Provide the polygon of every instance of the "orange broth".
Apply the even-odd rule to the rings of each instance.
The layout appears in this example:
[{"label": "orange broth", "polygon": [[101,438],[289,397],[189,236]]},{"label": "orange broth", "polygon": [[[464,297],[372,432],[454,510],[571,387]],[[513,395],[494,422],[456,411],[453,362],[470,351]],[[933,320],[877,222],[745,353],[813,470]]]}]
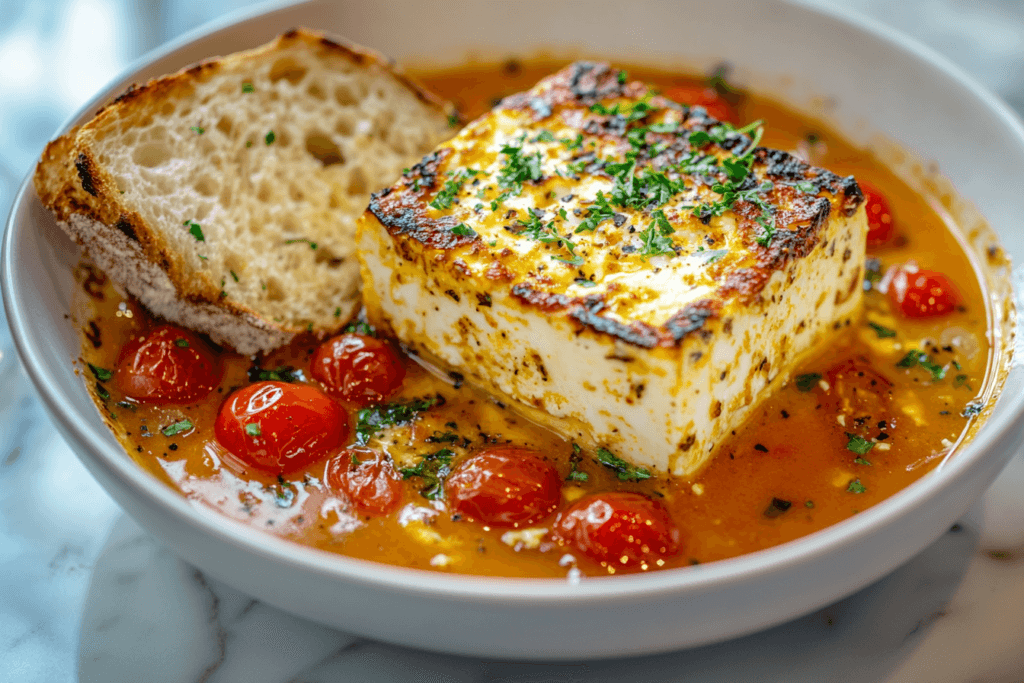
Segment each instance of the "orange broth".
[{"label": "orange broth", "polygon": [[[647,482],[623,482],[585,451],[576,466],[588,474],[587,482],[564,481],[561,508],[589,492],[626,489],[654,496],[666,506],[682,533],[682,551],[661,566],[676,567],[733,557],[795,539],[843,520],[899,491],[935,467],[962,437],[971,418],[962,414],[981,391],[990,354],[985,300],[974,269],[960,242],[926,200],[868,154],[851,146],[833,131],[770,100],[745,95],[737,107],[743,121],[765,120],[764,146],[802,152],[811,163],[843,175],[852,174],[882,190],[892,206],[898,234],[888,245],[870,250],[884,268],[913,259],[922,267],[943,272],[955,283],[966,305],[943,317],[910,321],[893,312],[885,295],[867,291],[865,316],[806,362],[797,373],[819,373],[823,379],[780,387],[696,478],[687,481],[658,471]],[[249,382],[247,372],[254,364],[266,369],[289,365],[309,376],[309,359],[319,340],[308,338],[255,361],[227,351],[220,353],[226,369],[221,385],[205,401],[189,406],[150,406],[125,400],[111,384],[88,380],[102,415],[141,466],[194,501],[273,534],[332,552],[401,566],[484,575],[564,578],[571,570],[590,576],[616,573],[543,535],[537,544],[524,535],[452,518],[442,500],[430,501],[419,495],[424,483],[414,476],[404,481],[403,508],[382,518],[356,514],[343,496],[324,484],[324,461],[283,479],[248,468],[215,443],[213,427],[218,408],[230,391]],[[402,467],[443,446],[455,452],[454,464],[488,444],[511,443],[538,449],[567,477],[573,448],[565,439],[533,424],[475,390],[433,374],[408,359],[408,377],[395,401],[439,394],[446,403],[422,413],[410,424],[389,429],[377,445]],[[438,95],[454,100],[470,119],[487,111],[495,98],[526,89],[564,63],[540,60],[521,63],[473,64],[445,71],[425,71],[414,74]],[[89,297],[82,359],[101,368],[115,368],[120,347],[130,336],[156,324],[136,302],[119,295],[100,272],[84,264],[78,274]],[[892,383],[892,409],[884,428],[842,413],[837,404],[839,387],[823,384],[831,367],[860,356]],[[634,68],[629,75],[661,87],[698,82],[690,77]],[[923,367],[901,367],[896,364],[915,347],[946,371],[940,381]],[[861,455],[847,448],[853,430],[871,439],[870,451]],[[186,418],[194,428],[166,437],[161,430]],[[551,529],[555,513],[530,527]],[[896,332],[884,338],[869,322]],[[356,408],[348,406],[350,423],[356,425]],[[457,442],[436,440],[446,434],[458,436]]]}]

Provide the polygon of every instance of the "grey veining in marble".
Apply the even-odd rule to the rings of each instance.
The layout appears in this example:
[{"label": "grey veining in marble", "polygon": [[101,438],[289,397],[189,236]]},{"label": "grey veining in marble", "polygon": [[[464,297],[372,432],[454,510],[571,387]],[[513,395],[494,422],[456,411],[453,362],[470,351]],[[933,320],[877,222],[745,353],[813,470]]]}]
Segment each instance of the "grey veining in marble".
[{"label": "grey veining in marble", "polygon": [[[79,671],[83,681],[250,681],[254,683],[296,681],[481,681],[550,682],[631,680],[787,683],[889,681],[1013,681],[1004,674],[1024,671],[1024,654],[1020,648],[1024,609],[1024,558],[1005,559],[992,543],[1000,535],[985,527],[994,503],[991,495],[931,547],[889,576],[857,594],[810,615],[762,633],[713,646],[656,656],[587,663],[528,664],[478,660],[428,653],[365,641],[285,614],[209,580],[151,540],[128,519],[120,517],[94,569],[94,579],[84,606]],[[976,638],[963,636],[981,612],[997,609],[1011,633],[1001,638],[990,630]],[[1024,483],[1024,459],[1018,459],[1002,484],[1009,489]],[[172,669],[164,666],[184,651],[190,653]],[[1011,520],[1018,530],[1024,517]],[[438,624],[439,638],[443,638],[444,624]]]},{"label": "grey veining in marble", "polygon": [[[366,641],[286,615],[205,578],[142,533],[100,489],[52,429],[14,357],[5,323],[0,321],[0,683],[129,682],[175,682],[482,681],[565,683],[572,681],[822,681],[926,683],[1019,683],[1024,680],[1024,456],[1018,456],[961,524],[904,567],[860,593],[816,613],[764,633],[692,651],[636,659],[570,664],[505,663],[436,655]],[[61,0],[31,2],[0,3],[0,210],[3,216],[18,184],[57,125],[135,56],[193,26],[248,3],[244,0],[173,1]],[[953,0],[846,0],[842,8],[868,14],[931,45],[1000,94],[1021,112],[1024,108],[1024,4],[1010,0],[957,1]]]}]

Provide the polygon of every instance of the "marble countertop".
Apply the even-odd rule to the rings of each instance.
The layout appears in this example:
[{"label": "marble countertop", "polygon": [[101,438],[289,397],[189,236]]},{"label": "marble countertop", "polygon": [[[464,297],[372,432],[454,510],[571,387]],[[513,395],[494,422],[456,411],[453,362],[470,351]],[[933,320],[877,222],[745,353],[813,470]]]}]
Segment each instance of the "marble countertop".
[{"label": "marble countertop", "polygon": [[[557,682],[643,680],[670,681],[847,681],[1017,683],[1024,681],[1024,453],[1019,454],[971,511],[926,551],[879,582],[834,605],[769,631],[718,645],[645,658],[559,664],[488,661],[421,652],[364,640],[284,614],[203,576],[139,530],[93,480],[52,428],[14,355],[6,324],[0,322],[0,511],[0,682],[171,682],[470,681]],[[14,58],[30,58],[35,79],[0,82],[0,213],[4,215],[15,186],[60,120],[107,80],[133,55],[239,3],[227,1],[184,9],[173,3],[146,3],[159,9],[160,30],[139,31],[137,45],[99,44],[93,59],[100,73],[83,76],[58,92],[54,60],[73,60],[83,46],[62,47],[60,54],[44,52],[48,41],[58,45],[64,28],[42,9],[15,8],[10,29],[0,28],[0,68]],[[1024,105],[1024,9],[1016,3],[992,1],[969,4],[937,0],[898,3],[862,1],[843,3],[917,36],[965,67],[1021,111]],[[104,21],[151,21],[110,0],[66,2],[64,10],[103,29]]]}]

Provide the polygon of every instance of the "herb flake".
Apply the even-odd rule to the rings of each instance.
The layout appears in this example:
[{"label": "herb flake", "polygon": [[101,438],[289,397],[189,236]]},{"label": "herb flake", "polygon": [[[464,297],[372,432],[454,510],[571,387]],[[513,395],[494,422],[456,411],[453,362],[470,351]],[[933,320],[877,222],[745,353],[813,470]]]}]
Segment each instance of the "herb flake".
[{"label": "herb flake", "polygon": [[797,389],[802,392],[808,392],[818,385],[823,376],[819,373],[805,373],[803,374],[797,375],[794,382]]},{"label": "herb flake", "polygon": [[404,403],[394,403],[374,406],[362,409],[357,413],[356,440],[359,445],[365,445],[377,434],[387,427],[407,423],[412,420],[420,413],[443,403],[443,398],[439,396],[419,399]]},{"label": "herb flake", "polygon": [[454,456],[454,452],[447,448],[443,448],[435,452],[424,455],[419,463],[414,467],[409,467],[398,469],[405,480],[414,477],[422,478],[424,486],[420,490],[420,495],[429,500],[440,500],[443,496],[443,483],[451,470],[451,461]]},{"label": "herb flake", "polygon": [[846,446],[848,450],[860,456],[865,455],[873,449],[874,445],[875,444],[854,433],[847,432],[846,435],[848,439],[848,442]]},{"label": "herb flake", "polygon": [[110,380],[114,374],[110,370],[88,363],[88,367],[97,380],[104,382]]},{"label": "herb flake", "polygon": [[200,225],[196,222],[192,220],[186,220],[182,225],[189,227],[189,232],[197,242],[205,242],[205,237]]},{"label": "herb flake", "polygon": [[184,419],[161,429],[162,434],[167,437],[171,437],[193,429],[194,425],[189,419]]},{"label": "herb flake", "polygon": [[650,471],[645,468],[635,466],[616,456],[608,450],[604,448],[598,448],[596,452],[596,461],[605,466],[617,472],[618,479],[621,481],[632,481],[637,482],[652,478]]},{"label": "herb flake", "polygon": [[878,338],[892,338],[896,336],[896,331],[878,324],[869,321],[869,325],[876,333]]}]

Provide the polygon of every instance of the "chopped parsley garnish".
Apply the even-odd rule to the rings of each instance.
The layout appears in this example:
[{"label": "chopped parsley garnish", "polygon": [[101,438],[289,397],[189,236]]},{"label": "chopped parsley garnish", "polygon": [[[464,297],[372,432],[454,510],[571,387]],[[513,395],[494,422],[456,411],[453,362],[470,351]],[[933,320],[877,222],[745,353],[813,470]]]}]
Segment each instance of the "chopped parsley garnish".
[{"label": "chopped parsley garnish", "polygon": [[859,456],[863,456],[872,450],[875,444],[854,433],[847,432],[846,435],[849,438],[846,448]]},{"label": "chopped parsley garnish", "polygon": [[681,173],[691,175],[710,176],[717,172],[718,164],[718,160],[715,156],[702,154],[699,152],[695,151],[690,153],[675,166]]},{"label": "chopped parsley garnish", "polygon": [[186,418],[161,429],[162,434],[168,437],[171,437],[193,429],[193,425],[191,421]]},{"label": "chopped parsley garnish", "polygon": [[471,237],[475,237],[478,235],[474,230],[463,223],[459,223],[458,225],[454,226],[451,230],[452,233],[459,236]]},{"label": "chopped parsley garnish", "polygon": [[897,367],[908,368],[919,366],[928,371],[931,375],[933,381],[941,381],[945,376],[945,371],[943,367],[931,361],[929,355],[924,352],[915,349],[911,349],[897,364]]},{"label": "chopped parsley garnish", "polygon": [[243,82],[241,89],[243,93],[251,93],[255,92],[255,88],[251,82]]},{"label": "chopped parsley garnish", "polygon": [[583,258],[575,253],[576,245],[569,239],[558,234],[554,227],[554,221],[543,223],[536,212],[530,211],[530,220],[526,222],[518,221],[519,226],[521,226],[520,234],[545,244],[555,243],[567,249],[571,257],[567,259],[562,257],[552,256],[551,259],[575,266],[584,264]]},{"label": "chopped parsley garnish", "polygon": [[801,181],[794,184],[794,187],[802,192],[810,194],[813,193],[817,193],[818,189],[816,184],[810,181]]},{"label": "chopped parsley garnish", "polygon": [[622,85],[627,82],[628,75],[625,70],[620,70],[617,75],[617,80],[618,84]]},{"label": "chopped parsley garnish", "polygon": [[600,103],[596,103],[590,107],[590,111],[599,115],[616,116],[620,116],[624,117],[627,124],[647,117],[655,108],[649,103],[650,93],[648,93],[642,100],[631,103],[616,103],[612,107],[608,107]]},{"label": "chopped parsley garnish", "polygon": [[792,501],[790,501],[774,497],[763,513],[765,517],[772,518],[778,517],[788,511],[792,505]]},{"label": "chopped parsley garnish", "polygon": [[867,490],[865,486],[861,483],[859,479],[854,479],[848,484],[847,491],[852,493],[859,494],[865,493]]},{"label": "chopped parsley garnish", "polygon": [[461,190],[463,185],[471,175],[476,175],[476,171],[470,172],[470,169],[463,169],[455,173],[451,179],[447,180],[435,197],[428,205],[438,210],[445,210],[451,207],[455,203],[455,199]]},{"label": "chopped parsley garnish", "polygon": [[871,462],[861,457],[854,458],[854,463],[859,465],[868,466],[872,466]]},{"label": "chopped parsley garnish", "polygon": [[795,379],[795,384],[798,390],[802,392],[809,392],[816,386],[817,386],[822,377],[821,373],[804,373],[806,374],[797,375]]},{"label": "chopped parsley garnish", "polygon": [[352,333],[376,337],[376,332],[375,328],[365,322],[353,322],[346,326],[343,330],[344,333]]},{"label": "chopped parsley garnish", "polygon": [[198,135],[202,135],[205,131],[205,129],[201,127],[195,126],[191,126],[190,130]]},{"label": "chopped parsley garnish", "polygon": [[663,254],[674,256],[673,242],[670,236],[675,232],[661,209],[652,212],[652,220],[648,227],[639,234],[642,244],[640,255],[645,260],[649,257]]},{"label": "chopped parsley garnish", "polygon": [[553,133],[547,129],[543,129],[536,137],[531,140],[531,142],[554,142],[556,139]]},{"label": "chopped parsley garnish", "polygon": [[575,228],[575,233],[580,233],[586,231],[593,231],[605,220],[609,220],[613,219],[615,212],[602,191],[599,190],[594,203],[588,209],[588,216]]},{"label": "chopped parsley garnish", "polygon": [[231,276],[236,283],[239,282],[239,278],[237,274],[233,270],[229,270],[229,272]]},{"label": "chopped parsley garnish", "polygon": [[273,369],[265,369],[254,365],[248,371],[248,376],[250,381],[277,381],[291,383],[304,381],[305,377],[301,369],[298,369],[292,366],[279,366]]},{"label": "chopped parsley garnish", "polygon": [[675,122],[663,122],[661,123],[655,123],[646,127],[648,131],[656,133],[676,133],[679,129],[679,124]]},{"label": "chopped parsley garnish", "polygon": [[570,471],[566,477],[566,481],[581,482],[585,482],[589,480],[589,475],[585,472],[579,469],[579,463],[582,459],[581,453],[582,449],[577,443],[573,442],[572,445],[573,453],[569,456],[570,466]]},{"label": "chopped parsley garnish", "polygon": [[588,473],[579,469],[577,461],[571,461],[570,466],[570,471],[566,477],[566,481],[579,482],[586,482],[590,479]]},{"label": "chopped parsley garnish", "polygon": [[699,148],[712,142],[722,145],[733,134],[752,134],[750,143],[741,155],[734,155],[721,161],[727,178],[726,182],[713,185],[711,190],[723,196],[721,200],[710,205],[699,205],[693,209],[694,216],[702,217],[707,215],[719,216],[741,201],[754,204],[762,211],[756,221],[762,228],[761,234],[756,240],[761,247],[769,247],[775,232],[775,220],[773,207],[761,198],[760,194],[773,190],[773,184],[769,181],[762,182],[757,188],[741,190],[750,173],[754,158],[754,152],[763,134],[762,121],[759,120],[738,129],[726,123],[712,127],[709,131],[693,131],[688,138],[692,147]]},{"label": "chopped parsley garnish", "polygon": [[563,138],[558,141],[570,151],[576,150],[582,148],[583,134],[581,133],[574,138]]},{"label": "chopped parsley garnish", "polygon": [[254,437],[261,436],[261,429],[259,424],[255,423],[247,423],[244,428],[247,435]]},{"label": "chopped parsley garnish", "polygon": [[432,443],[454,443],[460,440],[460,436],[454,432],[450,431],[440,432],[435,430],[431,436],[424,438],[425,442]]},{"label": "chopped parsley garnish", "polygon": [[587,288],[591,288],[596,287],[598,283],[594,281],[584,278],[577,278],[573,280],[573,283],[581,287]]},{"label": "chopped parsley garnish", "polygon": [[285,244],[289,245],[297,243],[307,243],[311,249],[316,250],[318,247],[318,243],[314,242],[307,238],[293,238],[285,240]]},{"label": "chopped parsley garnish", "polygon": [[189,227],[189,233],[199,242],[205,242],[205,237],[200,225],[194,221],[190,220],[185,220],[183,225]]},{"label": "chopped parsley garnish", "polygon": [[748,154],[756,147],[761,137],[760,130],[764,120],[758,120],[738,129],[725,121],[712,127],[707,131],[696,130],[691,132],[689,138],[690,145],[694,147],[702,147],[710,143],[721,145],[725,143],[729,137],[735,134],[748,134],[756,132],[751,144],[747,149]]},{"label": "chopped parsley garnish", "polygon": [[265,144],[269,146],[275,141],[276,137],[274,131],[269,131],[265,136]]},{"label": "chopped parsley garnish", "polygon": [[106,369],[90,363],[87,365],[97,380],[104,382],[110,380],[113,375],[112,371]]},{"label": "chopped parsley garnish", "polygon": [[418,413],[425,411],[444,402],[440,396],[418,399],[405,403],[395,403],[365,408],[357,412],[356,440],[358,444],[365,445],[378,433],[387,427],[406,423],[415,418]]},{"label": "chopped parsley garnish", "polygon": [[596,461],[605,466],[617,472],[618,479],[621,481],[633,481],[638,482],[651,478],[651,472],[645,468],[634,466],[623,460],[604,448],[598,448],[596,452]]},{"label": "chopped parsley garnish", "polygon": [[521,146],[506,145],[501,148],[501,153],[507,157],[498,177],[499,186],[510,191],[512,195],[517,195],[521,192],[523,183],[529,181],[537,181],[542,178],[541,165],[541,156],[539,152],[532,155],[523,155]]},{"label": "chopped parsley garnish", "polygon": [[182,348],[189,348],[189,343],[186,339],[182,338],[177,338],[174,342],[175,346]]},{"label": "chopped parsley garnish", "polygon": [[94,386],[97,394],[100,399],[104,401],[109,400],[110,396],[109,392],[100,382],[96,382]]},{"label": "chopped parsley garnish", "polygon": [[419,463],[414,467],[401,468],[399,471],[405,479],[416,477],[423,479],[424,486],[420,490],[420,495],[429,500],[437,500],[443,498],[443,482],[451,470],[450,466],[454,453],[445,447],[435,452],[424,455]]},{"label": "chopped parsley garnish", "polygon": [[896,331],[878,324],[869,321],[869,325],[876,333],[878,338],[891,338],[896,336]]}]

